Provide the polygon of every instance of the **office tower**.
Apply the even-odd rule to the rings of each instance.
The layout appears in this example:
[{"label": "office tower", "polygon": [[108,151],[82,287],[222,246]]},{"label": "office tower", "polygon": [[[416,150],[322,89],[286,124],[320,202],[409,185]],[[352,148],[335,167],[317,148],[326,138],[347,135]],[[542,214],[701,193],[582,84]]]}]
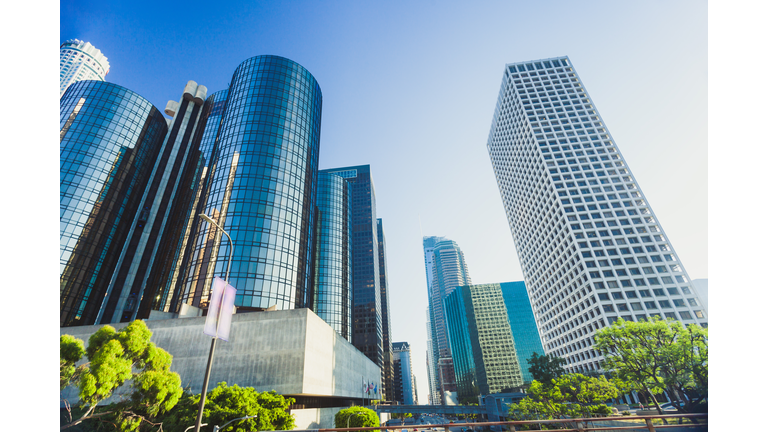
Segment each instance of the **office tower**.
[{"label": "office tower", "polygon": [[499,284],[515,344],[517,356],[524,383],[532,383],[533,377],[529,371],[530,365],[529,360],[534,352],[542,356],[545,352],[539,335],[531,304],[523,281],[509,282]]},{"label": "office tower", "polygon": [[[275,56],[255,56],[241,63],[234,72],[226,97],[220,123],[208,122],[207,127],[217,128],[209,179],[201,201],[200,213],[206,213],[233,237],[234,249],[229,283],[238,289],[235,304],[239,310],[262,310],[273,306],[280,310],[307,307],[310,303],[315,223],[315,211],[322,98],[320,87],[312,75],[300,65],[290,60]],[[187,261],[183,268],[183,280],[179,281],[180,299],[178,303],[207,308],[209,290],[214,276],[224,276],[232,246],[215,227],[197,218]]]},{"label": "office tower", "polygon": [[342,337],[351,342],[352,336],[352,282],[353,276],[352,261],[353,257],[352,242],[352,218],[351,195],[347,181],[336,174],[320,171],[318,175],[317,225],[316,242],[315,286],[311,308],[316,314],[334,328]]},{"label": "office tower", "polygon": [[458,396],[460,403],[468,403],[476,401],[478,395],[496,393],[522,385],[523,380],[515,343],[500,284],[484,284],[458,287],[447,296],[444,301],[447,327],[453,355],[453,362],[456,374]]},{"label": "office tower", "polygon": [[66,41],[60,45],[60,98],[72,83],[84,80],[91,80],[104,81],[105,77],[109,71],[109,64],[106,57],[101,52],[88,42],[84,42],[77,39],[72,39]]},{"label": "office tower", "polygon": [[411,364],[410,351],[410,345],[406,342],[392,342],[394,357],[393,363],[394,375],[394,400],[401,404],[410,405],[416,404],[415,390]]},{"label": "office tower", "polygon": [[471,281],[463,254],[456,242],[440,237],[423,237],[423,239],[430,311],[430,330],[432,342],[432,366],[437,388],[429,390],[440,395],[441,404],[447,404],[446,392],[456,393],[456,383],[451,354],[451,349],[448,339],[443,308],[443,299],[459,286],[470,285]]},{"label": "office tower", "polygon": [[182,204],[186,207],[180,210],[187,218],[173,229],[180,231],[175,244],[170,244],[166,254],[163,272],[156,281],[157,292],[152,301],[151,310],[166,313],[178,313],[183,306],[181,302],[181,288],[184,282],[183,270],[190,262],[197,232],[201,229],[199,214],[204,211],[205,198],[211,178],[210,174],[215,166],[214,161],[216,139],[224,110],[228,93],[226,89],[212,93],[206,100],[196,134],[202,132],[198,150],[192,147],[193,157],[188,158],[187,169],[195,170],[194,185],[185,191],[189,196],[180,198],[174,205]]},{"label": "office tower", "polygon": [[685,323],[707,324],[707,317],[691,287],[689,277],[614,141],[567,56],[506,65],[487,145],[514,241],[524,274],[529,297],[546,352],[566,359],[567,372],[600,371],[602,358],[592,347],[596,331],[618,319],[641,320],[653,316],[678,319]]},{"label": "office tower", "polygon": [[694,291],[698,297],[700,301],[700,305],[703,309],[705,314],[708,314],[708,281],[707,277],[702,279],[693,279],[692,284],[693,291]]},{"label": "office tower", "polygon": [[151,174],[126,242],[121,249],[115,271],[106,290],[106,298],[96,319],[96,323],[109,323],[126,322],[141,318],[148,318],[151,310],[158,310],[161,303],[158,296],[168,295],[161,287],[173,268],[172,255],[183,236],[185,224],[191,216],[194,197],[194,186],[197,180],[200,142],[207,114],[204,104],[208,88],[193,81],[188,81],[179,101],[168,101],[164,112],[170,116],[169,127]]},{"label": "office tower", "polygon": [[378,217],[377,222],[378,256],[381,298],[380,299],[382,311],[382,348],[383,352],[382,383],[382,394],[385,400],[391,400],[394,373],[392,363],[393,355],[391,337],[391,322],[389,313],[390,307],[387,278],[386,253],[386,241],[383,229],[382,219]]},{"label": "office tower", "polygon": [[431,308],[429,306],[426,311],[426,326],[427,342],[426,363],[428,383],[428,389],[429,393],[428,398],[428,404],[433,405],[437,405],[441,404],[441,397],[440,397],[437,389],[439,388],[436,377],[434,374],[436,370],[436,366],[433,362],[434,358],[433,350],[432,327],[430,313]]},{"label": "office tower", "polygon": [[114,84],[92,80],[73,83],[60,99],[60,304],[60,326],[94,324],[122,249],[127,239],[168,128],[165,118],[150,102],[133,92]]},{"label": "office tower", "polygon": [[383,367],[383,331],[378,244],[375,191],[369,165],[362,165],[325,170],[326,172],[336,174],[346,179],[350,184],[352,195],[353,249],[354,253],[353,272],[353,344],[379,367]]}]

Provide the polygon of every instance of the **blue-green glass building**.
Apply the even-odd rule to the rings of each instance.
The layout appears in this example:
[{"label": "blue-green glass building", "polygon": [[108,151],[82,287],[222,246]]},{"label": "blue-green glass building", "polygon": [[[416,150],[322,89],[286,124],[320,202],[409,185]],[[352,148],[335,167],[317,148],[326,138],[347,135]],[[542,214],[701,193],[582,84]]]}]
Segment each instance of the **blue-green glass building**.
[{"label": "blue-green glass building", "polygon": [[70,86],[60,100],[60,326],[94,324],[103,304],[116,300],[107,297],[107,288],[138,212],[142,197],[159,154],[168,126],[160,111],[144,98],[129,90],[117,85],[100,81],[80,81]]},{"label": "blue-green glass building", "polygon": [[534,352],[540,355],[545,354],[536,324],[524,281],[499,283],[514,340],[518,358],[524,382],[529,383],[534,379],[528,370],[530,366],[528,361]]},{"label": "blue-green glass building", "polygon": [[[273,306],[280,310],[307,307],[311,304],[314,259],[318,163],[322,102],[321,90],[315,78],[302,66],[288,59],[276,56],[255,56],[241,63],[234,72],[222,109],[220,122],[209,121],[205,128],[216,128],[207,185],[201,200],[201,209],[229,233],[235,245],[231,267],[230,284],[237,288],[236,306],[242,310],[262,310]],[[218,230],[197,219],[191,240],[192,244],[180,283],[180,303],[202,308],[207,307],[209,290],[214,276],[225,276],[231,246]]]},{"label": "blue-green glass building", "polygon": [[477,396],[498,393],[512,389],[532,380],[527,360],[533,352],[543,354],[542,346],[535,323],[530,303],[523,282],[508,282],[510,283],[472,285],[459,287],[445,297],[443,304],[449,341],[451,347],[459,401],[474,401]]},{"label": "blue-green glass building", "polygon": [[351,342],[352,334],[352,282],[353,278],[352,219],[351,197],[348,182],[341,176],[321,170],[318,175],[317,216],[315,280],[311,308],[316,314],[330,325],[343,337]]}]

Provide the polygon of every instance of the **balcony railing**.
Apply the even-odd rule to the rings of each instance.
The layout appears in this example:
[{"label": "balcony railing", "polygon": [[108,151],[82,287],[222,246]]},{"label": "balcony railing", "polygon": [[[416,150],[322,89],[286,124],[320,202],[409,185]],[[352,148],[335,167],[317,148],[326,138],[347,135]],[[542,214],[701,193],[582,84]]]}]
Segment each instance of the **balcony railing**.
[{"label": "balcony railing", "polygon": [[706,431],[708,427],[707,422],[708,414],[666,414],[664,415],[621,416],[582,418],[542,420],[464,423],[457,423],[434,425],[411,425],[347,428],[337,428],[315,429],[304,431],[293,431],[299,432],[390,431],[407,430],[407,432],[417,431],[422,432],[434,429],[438,430],[442,429],[446,432],[451,432],[450,428],[456,429],[460,428],[474,431],[487,430],[492,426],[500,426],[502,430],[514,432],[522,430],[538,430],[545,426],[549,429],[556,427],[566,427],[562,429],[554,429],[560,432],[617,431],[650,431],[683,428],[691,432],[698,431]]}]

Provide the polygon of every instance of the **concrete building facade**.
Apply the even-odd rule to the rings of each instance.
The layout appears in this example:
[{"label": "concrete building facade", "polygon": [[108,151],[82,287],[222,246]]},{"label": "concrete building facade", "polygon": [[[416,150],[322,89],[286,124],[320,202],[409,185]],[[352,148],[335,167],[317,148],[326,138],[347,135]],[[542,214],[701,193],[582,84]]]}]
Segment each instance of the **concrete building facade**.
[{"label": "concrete building facade", "polygon": [[88,80],[104,81],[110,67],[106,56],[103,55],[100,50],[89,43],[76,39],[70,39],[60,45],[60,98],[69,86],[77,81]]},{"label": "concrete building facade", "polygon": [[[273,390],[282,395],[296,398],[296,404],[308,408],[324,408],[360,405],[380,397],[380,393],[364,391],[363,384],[372,384],[371,388],[380,388],[380,369],[308,308],[281,311],[241,313],[233,314],[229,341],[217,344],[208,387],[213,388],[220,382],[252,387],[261,392]],[[203,334],[204,317],[145,320],[152,333],[151,341],[173,355],[171,370],[180,374],[183,386],[195,394],[201,391],[210,345],[210,337]],[[79,326],[60,329],[60,334],[69,334],[85,341],[102,326]],[[76,388],[68,388],[61,395],[72,403],[77,400]],[[125,391],[121,386],[111,399],[119,398]],[[113,324],[118,331],[128,323]]]},{"label": "concrete building facade", "polygon": [[691,286],[690,278],[588,93],[568,56],[506,65],[487,143],[487,147],[525,279],[527,291],[546,353],[565,358],[567,372],[601,371],[602,356],[592,348],[595,332],[618,319],[641,320],[654,316],[707,326],[707,315]]}]

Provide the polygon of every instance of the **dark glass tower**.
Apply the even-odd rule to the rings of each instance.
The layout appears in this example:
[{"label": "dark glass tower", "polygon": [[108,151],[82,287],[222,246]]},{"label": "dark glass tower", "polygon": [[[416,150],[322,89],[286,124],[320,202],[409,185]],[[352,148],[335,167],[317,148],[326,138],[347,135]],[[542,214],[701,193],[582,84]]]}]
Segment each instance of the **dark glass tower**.
[{"label": "dark glass tower", "polygon": [[193,187],[199,174],[198,165],[200,157],[199,144],[205,123],[205,109],[204,104],[207,88],[190,80],[186,85],[179,101],[169,101],[164,112],[173,118],[169,121],[169,129],[153,167],[147,187],[143,194],[139,211],[135,217],[127,240],[121,250],[116,272],[112,275],[107,291],[109,300],[103,304],[96,322],[124,322],[149,317],[150,310],[158,295],[162,295],[161,283],[172,270],[172,261],[169,256],[183,237],[185,222],[189,218],[194,195]]},{"label": "dark glass tower", "polygon": [[377,223],[378,255],[381,296],[382,318],[382,339],[383,357],[384,361],[382,369],[382,385],[383,389],[382,393],[384,400],[392,400],[392,390],[394,377],[393,364],[393,351],[391,339],[391,322],[389,313],[390,309],[388,294],[386,248],[386,241],[384,233],[382,219],[378,218]]},{"label": "dark glass tower", "polygon": [[316,234],[317,238],[314,292],[312,306],[313,311],[330,325],[343,337],[351,342],[352,336],[352,281],[353,277],[352,258],[352,212],[350,191],[347,181],[339,175],[320,171],[318,176],[317,225],[319,229]]},{"label": "dark glass tower", "polygon": [[[244,61],[234,72],[224,106],[220,125],[209,121],[208,126],[217,128],[212,166],[208,174],[210,181],[205,192],[203,212],[212,218],[230,234],[234,243],[234,256],[231,268],[230,283],[238,289],[235,305],[243,310],[259,310],[274,306],[278,309],[306,308],[310,303],[313,270],[312,249],[314,245],[315,211],[322,100],[321,90],[313,76],[302,66],[290,60],[275,56],[257,56]],[[197,219],[189,260],[184,269],[181,303],[206,308],[213,275],[224,275],[231,246],[218,230]]]},{"label": "dark glass tower", "polygon": [[60,326],[83,325],[94,324],[105,297],[107,288],[140,205],[141,199],[168,129],[166,120],[150,102],[133,92],[117,85],[98,81],[82,81],[71,85],[60,99],[61,130],[60,135]]},{"label": "dark glass tower", "polygon": [[325,170],[347,179],[351,187],[353,206],[353,249],[354,253],[353,314],[353,344],[379,367],[383,366],[383,334],[379,260],[375,192],[368,165],[363,165]]}]

